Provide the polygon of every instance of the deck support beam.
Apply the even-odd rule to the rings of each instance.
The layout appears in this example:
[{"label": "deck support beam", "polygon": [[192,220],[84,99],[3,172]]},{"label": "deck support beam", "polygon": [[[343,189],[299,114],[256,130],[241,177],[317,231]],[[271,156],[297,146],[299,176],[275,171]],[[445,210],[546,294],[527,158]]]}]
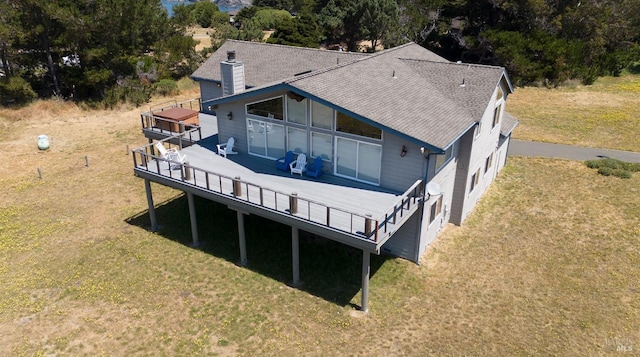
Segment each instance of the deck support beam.
[{"label": "deck support beam", "polygon": [[150,228],[152,232],[156,232],[158,230],[158,226],[153,199],[151,188],[150,181],[149,179],[145,179],[145,187],[147,199],[149,215],[151,227]]},{"label": "deck support beam", "polygon": [[245,231],[244,222],[244,215],[241,211],[237,211],[237,219],[239,238],[240,256],[240,260],[239,264],[242,266],[246,266],[248,263],[246,245]]},{"label": "deck support beam", "polygon": [[198,247],[200,244],[198,234],[198,228],[197,223],[195,205],[194,200],[194,196],[191,192],[186,192],[188,203],[189,210],[190,220],[192,235],[192,247]]},{"label": "deck support beam", "polygon": [[299,230],[296,226],[292,226],[292,261],[293,277],[292,286],[296,287],[301,285],[300,279],[299,262]]},{"label": "deck support beam", "polygon": [[370,252],[363,250],[362,278],[362,284],[361,307],[361,312],[368,312],[368,296],[370,273]]}]

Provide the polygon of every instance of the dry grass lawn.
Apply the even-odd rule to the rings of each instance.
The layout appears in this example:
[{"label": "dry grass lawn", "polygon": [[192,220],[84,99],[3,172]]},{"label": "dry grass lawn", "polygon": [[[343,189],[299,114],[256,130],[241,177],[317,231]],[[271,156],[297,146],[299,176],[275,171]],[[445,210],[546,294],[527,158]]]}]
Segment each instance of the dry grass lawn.
[{"label": "dry grass lawn", "polygon": [[640,151],[640,75],[627,75],[620,77],[607,77],[598,79],[593,86],[570,85],[552,89],[529,87],[516,89],[515,93],[509,97],[507,110],[519,119],[520,123],[513,134],[516,139],[529,140],[633,151]]},{"label": "dry grass lawn", "polygon": [[[250,268],[237,267],[235,213],[198,199],[200,231],[206,250],[188,248],[190,237],[186,200],[176,191],[153,184],[162,229],[157,235],[144,229],[146,205],[143,181],[133,176],[132,159],[125,150],[146,142],[140,130],[139,112],[148,109],[124,107],[114,111],[83,111],[70,104],[47,101],[20,110],[0,109],[0,151],[6,154],[0,173],[1,201],[0,210],[0,356],[67,355],[279,355],[390,355],[579,356],[612,354],[621,349],[637,351],[640,347],[640,174],[628,180],[602,176],[578,162],[513,158],[463,227],[449,227],[424,256],[420,267],[404,260],[375,257],[368,315],[355,311],[351,304],[358,304],[360,255],[346,248],[302,237],[301,275],[305,285],[300,289],[288,288],[290,231],[251,216],[246,219]],[[43,132],[51,137],[51,149],[45,152],[37,150],[36,137]],[[184,93],[185,100],[198,93]]]}]

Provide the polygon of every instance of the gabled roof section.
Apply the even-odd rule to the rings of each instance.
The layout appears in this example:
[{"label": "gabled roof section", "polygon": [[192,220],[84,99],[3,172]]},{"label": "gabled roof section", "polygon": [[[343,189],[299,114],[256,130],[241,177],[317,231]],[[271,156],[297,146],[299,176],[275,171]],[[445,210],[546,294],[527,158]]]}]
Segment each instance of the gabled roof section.
[{"label": "gabled roof section", "polygon": [[503,115],[500,131],[500,134],[505,137],[511,134],[511,133],[519,123],[519,122],[514,116],[509,113],[505,111]]},{"label": "gabled roof section", "polygon": [[416,44],[412,43],[384,51],[359,61],[290,79],[285,82],[295,88],[331,103],[360,118],[404,134],[441,149],[445,149],[470,128],[481,118],[489,103],[496,87],[506,74],[502,67],[470,65],[449,62]]},{"label": "gabled roof section", "polygon": [[245,41],[227,40],[221,47],[208,58],[206,62],[195,71],[191,77],[196,80],[220,81],[220,62],[227,60],[227,51],[236,51],[236,59],[244,64],[246,84],[251,87],[258,87],[289,78],[301,73],[323,69],[333,66],[359,60],[370,56],[370,54],[324,50]]},{"label": "gabled roof section", "polygon": [[[425,144],[430,148],[444,150],[480,120],[492,99],[497,85],[502,84],[507,93],[513,91],[505,70],[501,67],[457,63],[451,62],[414,43],[410,43],[369,55],[244,42],[240,41],[228,41],[206,62],[211,67],[208,73],[204,64],[193,75],[216,72],[208,78],[219,78],[219,62],[226,59],[226,51],[234,49],[240,62],[246,55],[245,68],[247,82],[256,86],[242,93],[212,100],[212,104],[223,103],[266,92],[285,89],[293,91],[328,105],[373,125]],[[288,61],[293,61],[297,67],[288,68]],[[269,68],[276,68],[277,73],[270,73]],[[316,69],[304,74],[310,66]],[[257,81],[251,76],[259,76]],[[313,61],[305,56],[314,57]]]}]

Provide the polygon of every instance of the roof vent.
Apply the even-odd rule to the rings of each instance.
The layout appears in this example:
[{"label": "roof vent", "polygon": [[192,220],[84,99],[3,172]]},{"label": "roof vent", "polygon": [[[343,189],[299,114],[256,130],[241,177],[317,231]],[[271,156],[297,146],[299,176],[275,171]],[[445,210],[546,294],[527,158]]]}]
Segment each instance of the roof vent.
[{"label": "roof vent", "polygon": [[229,50],[231,51],[227,51],[227,62],[232,63],[234,63],[236,60],[236,54],[235,50]]}]

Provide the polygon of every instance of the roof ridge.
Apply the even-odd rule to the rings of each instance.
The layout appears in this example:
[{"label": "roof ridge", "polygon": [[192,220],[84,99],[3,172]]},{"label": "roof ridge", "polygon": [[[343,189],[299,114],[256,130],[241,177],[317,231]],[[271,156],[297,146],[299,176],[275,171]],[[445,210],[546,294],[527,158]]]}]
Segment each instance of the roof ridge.
[{"label": "roof ridge", "polygon": [[437,64],[448,65],[461,66],[472,67],[483,68],[494,69],[504,70],[506,69],[502,66],[482,64],[479,64],[463,62],[459,62],[445,61],[447,62],[423,59],[407,58],[397,58],[404,61],[427,62]]},{"label": "roof ridge", "polygon": [[356,55],[361,55],[364,57],[370,57],[372,54],[361,52],[337,51],[333,51],[331,50],[318,48],[302,47],[287,45],[270,43],[266,42],[248,41],[232,39],[229,39],[224,42],[231,42],[243,44],[259,45],[271,47],[276,47],[287,48],[293,50],[319,51],[326,52],[324,51],[330,52],[334,52],[339,55],[343,54]]},{"label": "roof ridge", "polygon": [[[376,58],[377,58],[381,55],[390,53],[408,46],[415,44],[414,42],[409,42],[404,44],[377,52],[371,53],[366,53],[366,55],[361,58],[353,60],[348,61],[342,64],[338,64],[328,67],[324,68],[308,73],[288,79],[284,80],[283,83],[292,83],[299,80],[321,74],[344,67],[345,66],[354,64],[354,63]],[[356,52],[347,52],[350,53],[358,53]]]}]

